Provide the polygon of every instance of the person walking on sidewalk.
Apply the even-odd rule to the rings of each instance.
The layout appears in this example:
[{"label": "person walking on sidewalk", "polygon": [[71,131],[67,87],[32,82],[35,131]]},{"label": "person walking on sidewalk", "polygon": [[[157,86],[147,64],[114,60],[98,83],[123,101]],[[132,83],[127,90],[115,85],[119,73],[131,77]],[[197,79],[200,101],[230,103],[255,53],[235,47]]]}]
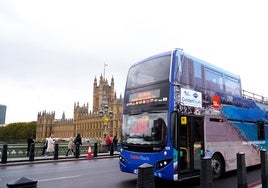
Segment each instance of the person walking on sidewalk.
[{"label": "person walking on sidewalk", "polygon": [[112,141],[111,137],[108,135],[107,135],[105,139],[105,140],[107,147],[108,153],[110,150],[110,149]]},{"label": "person walking on sidewalk", "polygon": [[70,142],[69,140],[67,148],[67,149],[66,155],[67,157],[70,151],[73,155],[74,153],[74,140],[71,136],[70,138]]},{"label": "person walking on sidewalk", "polygon": [[47,138],[45,138],[44,140],[43,138],[43,143],[42,154],[40,155],[44,156],[47,148],[47,141],[48,143]]},{"label": "person walking on sidewalk", "polygon": [[33,136],[30,136],[27,140],[27,155],[26,153],[27,157],[29,156],[31,144],[34,143],[34,139]]},{"label": "person walking on sidewalk", "polygon": [[75,157],[78,158],[80,154],[80,146],[82,146],[82,139],[80,134],[78,133],[74,141],[74,143],[76,147],[75,152]]},{"label": "person walking on sidewalk", "polygon": [[114,147],[114,151],[117,151],[118,140],[117,136],[114,136],[113,141],[112,142]]},{"label": "person walking on sidewalk", "polygon": [[46,156],[50,153],[54,154],[55,149],[54,145],[55,143],[54,136],[52,133],[49,138],[47,140],[47,147],[45,156]]}]

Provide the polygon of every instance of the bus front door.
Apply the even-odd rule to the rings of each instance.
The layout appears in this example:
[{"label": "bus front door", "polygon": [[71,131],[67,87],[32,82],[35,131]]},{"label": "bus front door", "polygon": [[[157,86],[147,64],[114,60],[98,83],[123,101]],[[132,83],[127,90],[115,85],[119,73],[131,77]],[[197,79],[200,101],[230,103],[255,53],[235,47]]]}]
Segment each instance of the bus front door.
[{"label": "bus front door", "polygon": [[201,157],[203,156],[204,150],[203,146],[204,140],[204,120],[203,116],[198,116],[189,115],[185,116],[180,116],[180,118],[178,122],[179,127],[178,134],[179,147],[178,158],[179,165],[178,172],[179,177],[182,178],[192,176],[196,176],[200,174],[201,164]]}]

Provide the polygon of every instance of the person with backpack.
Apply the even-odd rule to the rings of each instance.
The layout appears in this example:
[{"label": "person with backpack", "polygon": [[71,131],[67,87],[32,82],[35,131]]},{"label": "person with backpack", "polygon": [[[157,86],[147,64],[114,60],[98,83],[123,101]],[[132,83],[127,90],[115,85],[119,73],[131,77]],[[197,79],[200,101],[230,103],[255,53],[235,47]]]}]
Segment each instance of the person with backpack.
[{"label": "person with backpack", "polygon": [[80,146],[82,146],[82,139],[80,134],[78,133],[75,139],[74,138],[75,150],[75,155],[74,153],[75,157],[75,158],[79,158],[80,154]]},{"label": "person with backpack", "polygon": [[114,147],[114,151],[117,151],[118,140],[117,136],[114,136],[113,141],[112,142]]}]

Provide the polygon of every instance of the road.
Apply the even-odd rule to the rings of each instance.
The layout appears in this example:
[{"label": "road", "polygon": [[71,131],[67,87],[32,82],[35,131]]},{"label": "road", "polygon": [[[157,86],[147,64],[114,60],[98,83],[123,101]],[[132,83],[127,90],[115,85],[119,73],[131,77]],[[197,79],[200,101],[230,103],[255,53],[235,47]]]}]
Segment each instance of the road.
[{"label": "road", "polygon": [[[100,159],[78,160],[62,162],[56,161],[40,164],[29,164],[14,166],[4,166],[0,167],[0,187],[2,188],[7,187],[7,184],[16,179],[22,177],[26,177],[37,181],[37,187],[40,188],[54,187],[59,188],[89,188],[87,187],[94,188],[137,188],[137,176],[133,174],[122,173],[119,169],[118,158],[108,158],[106,159]],[[155,188],[159,188],[170,187],[168,188],[177,187],[198,188],[200,187],[198,178],[178,183],[155,180],[156,182]],[[220,188],[237,188],[237,178],[235,172],[227,173],[227,176],[214,182],[215,187]],[[260,168],[255,168],[248,170],[248,182],[253,182],[260,179]]]}]

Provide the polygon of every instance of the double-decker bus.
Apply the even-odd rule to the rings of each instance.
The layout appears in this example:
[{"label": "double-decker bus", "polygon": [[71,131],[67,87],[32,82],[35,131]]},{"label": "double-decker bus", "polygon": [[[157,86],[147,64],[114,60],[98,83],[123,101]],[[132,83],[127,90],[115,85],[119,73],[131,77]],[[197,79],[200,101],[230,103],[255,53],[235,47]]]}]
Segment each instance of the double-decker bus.
[{"label": "double-decker bus", "polygon": [[185,53],[178,49],[147,58],[133,65],[129,69],[125,88],[122,121],[121,144],[119,160],[121,172],[137,173],[139,166],[145,163],[152,165],[154,169],[154,177],[177,181],[200,175],[201,161],[202,157],[210,155],[214,178],[219,178],[224,172],[236,169],[236,153],[244,152],[247,166],[260,164],[260,148],[267,149],[268,119],[267,113],[268,109],[268,102],[266,98],[252,93],[246,93],[242,90],[240,76],[219,68]]}]

